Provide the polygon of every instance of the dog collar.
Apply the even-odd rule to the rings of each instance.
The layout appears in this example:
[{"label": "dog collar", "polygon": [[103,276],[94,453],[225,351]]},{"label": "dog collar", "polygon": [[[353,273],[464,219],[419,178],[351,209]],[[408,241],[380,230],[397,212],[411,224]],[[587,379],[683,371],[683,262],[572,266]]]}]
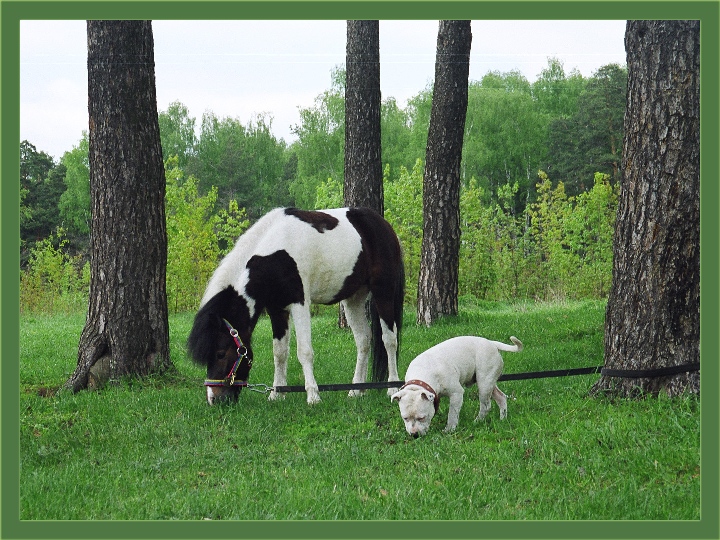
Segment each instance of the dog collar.
[{"label": "dog collar", "polygon": [[416,385],[421,387],[431,393],[434,397],[433,404],[435,409],[435,413],[437,413],[439,408],[439,397],[438,395],[431,386],[423,381],[414,379],[406,382],[401,388],[402,389],[410,385]]}]

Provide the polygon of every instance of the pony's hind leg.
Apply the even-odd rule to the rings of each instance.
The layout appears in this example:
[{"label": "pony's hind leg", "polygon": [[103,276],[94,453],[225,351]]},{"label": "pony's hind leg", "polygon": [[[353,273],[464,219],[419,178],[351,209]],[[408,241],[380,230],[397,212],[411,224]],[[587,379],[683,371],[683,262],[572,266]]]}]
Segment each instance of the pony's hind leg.
[{"label": "pony's hind leg", "polygon": [[[371,332],[370,325],[367,318],[365,308],[368,292],[357,293],[350,298],[341,302],[345,311],[345,316],[353,334],[357,350],[357,358],[355,371],[352,382],[354,383],[363,383],[367,381],[368,365],[368,360],[370,351],[371,339]],[[353,397],[363,395],[365,391],[357,390],[351,390],[348,396]]]},{"label": "pony's hind leg", "polygon": [[[397,365],[398,342],[399,330],[398,325],[394,320],[394,306],[392,301],[388,300],[381,300],[379,296],[375,298],[375,303],[379,317],[381,338],[387,357],[387,366],[388,382],[395,381],[400,381]],[[389,388],[387,392],[388,396],[392,396],[396,392],[397,392],[402,384],[395,387]],[[379,353],[376,346],[375,355]],[[375,339],[379,339],[377,333]],[[390,326],[387,322],[390,321]]]},{"label": "pony's hind leg", "polygon": [[[388,360],[388,382],[393,381],[399,381],[400,379],[398,372],[397,363],[398,340],[397,335],[397,325],[394,324],[392,330],[381,318],[382,336],[383,343],[387,352]],[[398,387],[388,388],[387,395],[391,396],[398,391],[401,385],[399,383]]]}]

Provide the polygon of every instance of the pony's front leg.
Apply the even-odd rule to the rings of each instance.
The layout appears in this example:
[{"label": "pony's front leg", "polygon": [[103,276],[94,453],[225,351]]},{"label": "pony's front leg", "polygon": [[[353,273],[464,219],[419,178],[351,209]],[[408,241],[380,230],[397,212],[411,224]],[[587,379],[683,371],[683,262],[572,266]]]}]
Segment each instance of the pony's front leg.
[{"label": "pony's front leg", "polygon": [[[287,385],[287,363],[289,355],[289,351],[290,327],[288,326],[284,334],[280,338],[274,337],[273,342],[274,370],[274,379],[273,386],[275,387]],[[272,401],[285,398],[285,393],[278,393],[273,389],[269,395],[268,399]]]},{"label": "pony's front leg", "polygon": [[297,344],[297,352],[299,361],[303,371],[308,404],[315,404],[321,401],[313,370],[314,354],[311,342],[311,326],[310,303],[307,299],[304,304],[294,304],[291,309],[291,313],[295,328]]}]

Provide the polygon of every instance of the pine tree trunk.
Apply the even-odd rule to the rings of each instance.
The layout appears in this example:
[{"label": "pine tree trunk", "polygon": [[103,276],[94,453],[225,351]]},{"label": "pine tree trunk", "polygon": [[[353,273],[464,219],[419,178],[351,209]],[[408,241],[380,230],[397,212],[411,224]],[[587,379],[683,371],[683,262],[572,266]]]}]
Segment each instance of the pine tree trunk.
[{"label": "pine tree trunk", "polygon": [[[384,215],[384,204],[381,153],[381,102],[380,79],[379,38],[379,21],[367,20],[347,20],[345,112],[344,196],[344,204],[349,207],[369,207]],[[341,328],[348,327],[342,306],[340,304],[338,322]],[[369,304],[365,307],[369,312]]]},{"label": "pine tree trunk", "polygon": [[76,371],[65,385],[74,391],[100,386],[108,380],[127,375],[144,375],[170,368],[168,318],[165,284],[167,243],[164,208],[165,181],[156,104],[152,27],[150,21],[88,21],[89,151],[92,214],[90,255],[91,275],[88,317],[80,339]]},{"label": "pine tree trunk", "polygon": [[347,206],[368,206],[383,215],[383,195],[380,128],[381,112],[379,43],[379,21],[361,21],[347,20],[345,114],[344,200]]},{"label": "pine tree trunk", "polygon": [[437,42],[435,77],[423,183],[423,237],[418,292],[417,323],[428,326],[441,316],[458,314],[458,284],[460,233],[459,199],[460,183],[460,168],[464,130],[468,99],[469,58],[472,38],[470,21],[440,21]]},{"label": "pine tree trunk", "polygon": [[[614,243],[613,281],[606,311],[605,334],[605,367],[613,369],[642,370],[698,363],[700,338],[700,236],[699,203],[700,184],[699,151],[700,102],[699,97],[700,56],[699,21],[628,21],[625,42],[628,60],[628,93],[622,163],[622,180]],[[687,391],[699,393],[699,371],[691,371],[669,376],[648,378],[623,378],[603,376],[594,386],[593,391],[625,396],[664,392],[672,396]]]}]

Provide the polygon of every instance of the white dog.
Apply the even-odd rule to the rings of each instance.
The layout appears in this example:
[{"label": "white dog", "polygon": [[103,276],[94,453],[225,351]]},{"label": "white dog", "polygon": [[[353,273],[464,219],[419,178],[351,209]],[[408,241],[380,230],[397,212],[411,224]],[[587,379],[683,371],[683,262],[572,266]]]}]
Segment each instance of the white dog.
[{"label": "white dog", "polygon": [[514,335],[510,338],[514,345],[510,345],[473,336],[461,336],[446,340],[422,353],[411,362],[407,369],[404,386],[397,392],[391,396],[391,401],[399,401],[400,410],[407,432],[415,437],[423,435],[427,432],[433,417],[437,412],[440,396],[449,396],[450,401],[447,425],[444,430],[449,433],[456,428],[463,399],[464,387],[477,383],[479,395],[480,407],[476,421],[484,418],[491,407],[491,397],[500,407],[500,418],[505,419],[507,412],[507,399],[505,394],[495,385],[503,370],[503,361],[498,351],[520,352],[524,346]]}]

